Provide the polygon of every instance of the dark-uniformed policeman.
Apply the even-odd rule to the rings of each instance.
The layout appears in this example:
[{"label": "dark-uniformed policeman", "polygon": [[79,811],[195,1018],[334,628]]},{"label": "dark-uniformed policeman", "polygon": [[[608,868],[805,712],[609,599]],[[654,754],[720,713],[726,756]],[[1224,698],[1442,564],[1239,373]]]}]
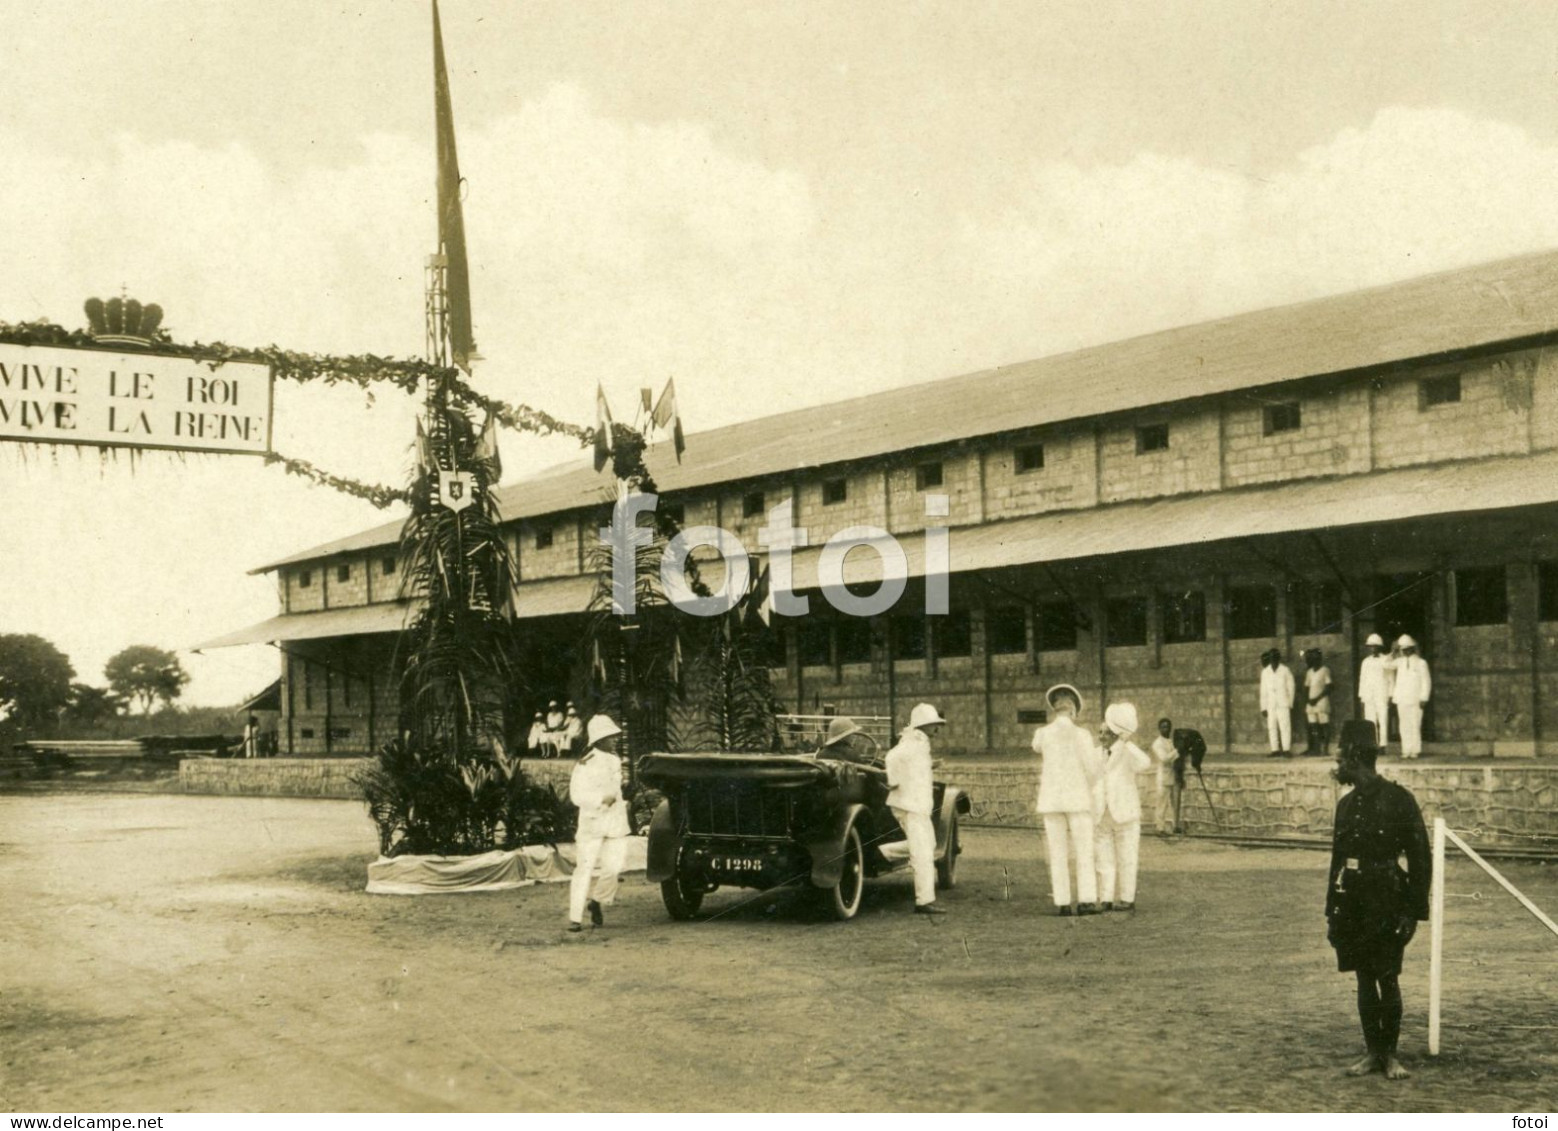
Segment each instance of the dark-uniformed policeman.
[{"label": "dark-uniformed policeman", "polygon": [[1339,970],[1355,972],[1359,1015],[1368,1053],[1348,1069],[1350,1076],[1380,1071],[1392,1080],[1409,1076],[1396,1057],[1403,1003],[1398,982],[1404,948],[1415,933],[1417,922],[1428,918],[1431,869],[1429,845],[1420,809],[1410,791],[1377,775],[1375,764],[1378,751],[1373,723],[1362,721],[1345,724],[1335,774],[1337,782],[1354,787],[1337,804],[1326,908],[1329,941],[1336,951]]}]

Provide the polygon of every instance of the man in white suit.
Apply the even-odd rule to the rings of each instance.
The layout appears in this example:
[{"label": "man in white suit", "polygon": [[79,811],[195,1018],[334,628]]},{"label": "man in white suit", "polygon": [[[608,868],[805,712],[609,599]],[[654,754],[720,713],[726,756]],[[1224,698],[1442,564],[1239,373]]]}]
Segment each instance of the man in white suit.
[{"label": "man in white suit", "polygon": [[1392,691],[1393,658],[1383,655],[1385,641],[1376,633],[1368,636],[1365,643],[1367,654],[1360,663],[1358,671],[1358,697],[1361,702],[1364,719],[1375,724],[1377,735],[1377,745],[1382,749],[1388,741],[1388,714]]},{"label": "man in white suit", "polygon": [[[575,843],[576,861],[570,884],[569,932],[581,932],[583,913],[588,910],[594,927],[604,926],[603,907],[614,902],[630,829],[622,793],[622,763],[614,751],[622,731],[610,717],[599,713],[590,718],[587,728],[588,749],[573,769],[569,784],[570,800],[580,810]],[[599,876],[594,874],[599,863]]]},{"label": "man in white suit", "polygon": [[922,703],[913,706],[908,724],[901,733],[900,740],[886,755],[884,761],[889,790],[887,803],[905,834],[914,881],[916,914],[943,915],[946,910],[936,904],[935,835],[931,814],[933,806],[933,766],[931,738],[946,721],[932,704]]},{"label": "man in white suit", "polygon": [[1426,660],[1418,654],[1416,641],[1409,635],[1402,635],[1396,642],[1397,657],[1394,664],[1394,684],[1392,699],[1396,706],[1401,742],[1401,755],[1404,760],[1414,760],[1421,754],[1423,712],[1431,696],[1431,674]]},{"label": "man in white suit", "polygon": [[1270,649],[1263,655],[1260,682],[1260,709],[1266,724],[1270,748],[1270,757],[1291,757],[1292,710],[1295,699],[1295,681],[1291,670],[1282,662],[1280,649]]},{"label": "man in white suit", "polygon": [[1152,767],[1152,758],[1129,740],[1138,728],[1138,715],[1133,703],[1115,703],[1106,708],[1104,721],[1098,732],[1098,743],[1105,753],[1105,765],[1096,785],[1094,811],[1096,826],[1095,856],[1098,874],[1098,893],[1104,911],[1133,911],[1137,886],[1141,824],[1141,809],[1137,776]]},{"label": "man in white suit", "polygon": [[[1031,748],[1041,756],[1041,778],[1036,808],[1044,823],[1053,901],[1060,916],[1098,913],[1094,844],[1095,833],[1092,788],[1102,769],[1102,760],[1091,736],[1075,722],[1083,707],[1081,694],[1068,683],[1050,688],[1045,697],[1056,718],[1035,732]],[[1073,849],[1075,854],[1078,907],[1073,913],[1070,870]]]}]

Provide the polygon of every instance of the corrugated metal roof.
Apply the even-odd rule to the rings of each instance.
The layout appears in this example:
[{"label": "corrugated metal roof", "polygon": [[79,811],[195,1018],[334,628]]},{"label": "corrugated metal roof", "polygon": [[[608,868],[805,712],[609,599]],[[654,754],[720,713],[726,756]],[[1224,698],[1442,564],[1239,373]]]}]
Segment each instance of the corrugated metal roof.
[{"label": "corrugated metal roof", "polygon": [[[1260,310],[1032,361],[774,415],[687,436],[684,463],[677,465],[667,443],[652,448],[647,463],[662,489],[668,492],[840,462],[1300,379],[1361,369],[1558,333],[1558,252],[1543,252],[1288,306]],[[582,460],[498,489],[499,503],[506,519],[564,511],[600,502],[603,480]],[[394,542],[402,524],[394,522],[272,562],[256,571]]]},{"label": "corrugated metal roof", "polygon": [[[1468,461],[1342,477],[1110,505],[1092,509],[1042,515],[952,530],[949,534],[949,567],[954,573],[1301,531],[1375,524],[1428,516],[1492,510],[1558,502],[1558,451],[1532,456]],[[872,583],[883,576],[880,555],[863,549],[848,554],[843,572],[846,583]],[[795,552],[793,563],[794,589],[817,589],[818,547]],[[893,571],[917,578],[925,573],[925,538],[914,535],[899,538],[907,563],[906,570]]]},{"label": "corrugated metal roof", "polygon": [[[247,644],[401,632],[417,602],[395,601],[306,613],[283,614],[195,646],[199,650]],[[521,619],[585,612],[594,591],[594,576],[571,576],[520,584],[516,588],[515,615]]]}]

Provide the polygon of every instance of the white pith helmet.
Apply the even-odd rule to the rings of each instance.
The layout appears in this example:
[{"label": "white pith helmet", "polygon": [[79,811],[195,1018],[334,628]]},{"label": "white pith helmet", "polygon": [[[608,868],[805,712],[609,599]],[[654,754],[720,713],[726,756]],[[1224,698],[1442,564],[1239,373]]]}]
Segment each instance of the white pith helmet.
[{"label": "white pith helmet", "polygon": [[593,747],[603,740],[621,734],[621,729],[610,717],[604,714],[596,714],[589,719],[587,726],[587,736],[588,744]]}]

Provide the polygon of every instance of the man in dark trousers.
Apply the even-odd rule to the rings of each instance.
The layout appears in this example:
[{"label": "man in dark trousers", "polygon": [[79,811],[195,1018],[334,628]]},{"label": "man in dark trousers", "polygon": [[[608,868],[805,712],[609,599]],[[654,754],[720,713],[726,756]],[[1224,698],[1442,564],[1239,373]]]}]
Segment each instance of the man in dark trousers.
[{"label": "man in dark trousers", "polygon": [[[1398,982],[1404,949],[1415,933],[1417,922],[1428,919],[1431,876],[1431,856],[1423,818],[1413,795],[1403,787],[1380,777],[1374,768],[1378,751],[1372,722],[1345,723],[1334,776],[1339,783],[1353,787],[1337,804],[1326,908],[1329,941],[1336,950],[1339,970],[1356,974],[1358,1009],[1368,1054],[1347,1069],[1349,1075],[1359,1076],[1378,1071],[1394,1081],[1410,1075],[1396,1057],[1403,1003]],[[1398,861],[1404,856],[1407,866],[1404,872]]]}]

